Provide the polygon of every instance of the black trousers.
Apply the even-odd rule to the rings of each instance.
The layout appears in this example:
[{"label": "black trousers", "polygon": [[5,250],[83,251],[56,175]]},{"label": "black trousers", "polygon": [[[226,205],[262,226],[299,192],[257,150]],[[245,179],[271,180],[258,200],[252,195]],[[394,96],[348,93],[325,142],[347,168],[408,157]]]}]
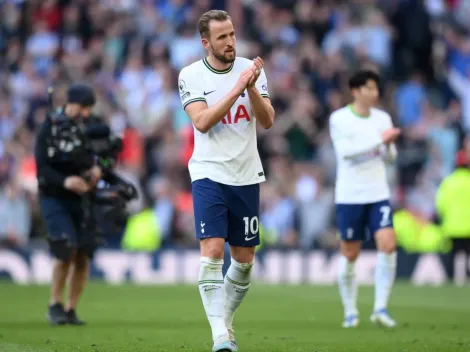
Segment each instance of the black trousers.
[{"label": "black trousers", "polygon": [[466,269],[467,279],[470,279],[469,261],[470,259],[470,237],[468,238],[458,238],[452,239],[452,250],[450,254],[451,259],[448,272],[449,276],[449,279],[455,279],[455,267],[454,265],[457,254],[461,253],[465,253],[466,263]]}]

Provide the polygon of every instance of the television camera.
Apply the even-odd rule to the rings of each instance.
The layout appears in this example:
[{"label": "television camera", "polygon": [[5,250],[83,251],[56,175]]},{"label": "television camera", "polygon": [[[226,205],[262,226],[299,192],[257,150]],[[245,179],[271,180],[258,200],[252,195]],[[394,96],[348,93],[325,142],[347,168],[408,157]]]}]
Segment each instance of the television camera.
[{"label": "television camera", "polygon": [[[126,224],[127,216],[126,205],[138,196],[136,186],[119,176],[115,171],[119,154],[123,146],[121,138],[112,134],[110,129],[102,118],[92,115],[77,124],[65,115],[62,108],[53,110],[53,89],[49,88],[48,93],[49,109],[48,116],[53,124],[51,145],[47,148],[49,156],[57,162],[64,161],[80,164],[84,155],[92,154],[103,173],[103,177],[94,190],[84,197],[84,211],[88,220],[86,225],[99,234],[105,231],[116,233],[120,233]],[[86,180],[90,180],[90,175],[86,173],[81,176]]]}]

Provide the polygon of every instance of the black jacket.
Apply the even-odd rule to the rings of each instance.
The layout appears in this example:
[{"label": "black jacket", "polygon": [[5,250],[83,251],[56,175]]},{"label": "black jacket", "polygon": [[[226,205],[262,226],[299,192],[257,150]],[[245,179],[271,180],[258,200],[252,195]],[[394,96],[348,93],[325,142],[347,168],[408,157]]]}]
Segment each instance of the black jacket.
[{"label": "black jacket", "polygon": [[48,157],[48,148],[51,144],[52,134],[52,120],[48,116],[41,126],[37,136],[35,150],[35,157],[37,168],[37,174],[39,194],[43,196],[49,196],[70,199],[80,199],[79,195],[64,188],[65,179],[69,176],[79,176],[92,167],[94,163],[94,159],[92,154],[88,154],[83,158],[81,158],[80,163],[69,161],[63,161],[57,162]]}]

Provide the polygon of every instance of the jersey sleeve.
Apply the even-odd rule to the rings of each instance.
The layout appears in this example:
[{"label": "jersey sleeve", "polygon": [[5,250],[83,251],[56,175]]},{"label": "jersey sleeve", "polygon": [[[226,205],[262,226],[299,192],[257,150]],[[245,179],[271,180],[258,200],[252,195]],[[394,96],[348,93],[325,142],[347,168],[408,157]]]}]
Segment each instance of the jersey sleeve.
[{"label": "jersey sleeve", "polygon": [[260,75],[257,80],[255,85],[259,92],[260,92],[261,96],[266,98],[270,98],[268,87],[267,78],[264,69],[262,69]]},{"label": "jersey sleeve", "polygon": [[[382,159],[387,163],[393,163],[396,159],[398,154],[396,146],[393,142],[390,144],[381,146],[381,151]],[[387,113],[384,113],[384,122],[383,124],[384,130],[394,127],[391,116]]]},{"label": "jersey sleeve", "polygon": [[352,132],[349,124],[344,122],[345,119],[342,119],[337,113],[330,116],[330,135],[335,149],[339,157],[346,159],[352,159],[371,152],[379,148],[382,144],[382,140],[378,134],[371,134],[369,139],[361,138]]},{"label": "jersey sleeve", "polygon": [[186,67],[180,72],[178,80],[179,92],[182,105],[183,109],[192,103],[200,101],[207,103],[203,93],[203,89],[199,88],[197,82],[194,77],[194,74]]},{"label": "jersey sleeve", "polygon": [[384,112],[383,113],[383,130],[389,129],[394,127],[391,116],[388,113]]}]

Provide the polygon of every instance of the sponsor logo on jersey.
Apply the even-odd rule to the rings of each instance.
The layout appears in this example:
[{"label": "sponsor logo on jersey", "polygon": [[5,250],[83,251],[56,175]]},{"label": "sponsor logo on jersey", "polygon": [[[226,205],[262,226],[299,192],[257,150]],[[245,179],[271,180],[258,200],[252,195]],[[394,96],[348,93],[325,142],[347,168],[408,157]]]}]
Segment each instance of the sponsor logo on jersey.
[{"label": "sponsor logo on jersey", "polygon": [[240,119],[244,119],[248,122],[252,121],[245,106],[243,105],[239,105],[235,114],[233,117],[230,110],[227,115],[222,119],[222,123],[225,124],[236,124],[238,123]]},{"label": "sponsor logo on jersey", "polygon": [[374,159],[380,156],[380,151],[381,150],[377,149],[376,150],[366,153],[359,155],[350,159],[351,160],[353,164],[358,164],[366,162]]}]

